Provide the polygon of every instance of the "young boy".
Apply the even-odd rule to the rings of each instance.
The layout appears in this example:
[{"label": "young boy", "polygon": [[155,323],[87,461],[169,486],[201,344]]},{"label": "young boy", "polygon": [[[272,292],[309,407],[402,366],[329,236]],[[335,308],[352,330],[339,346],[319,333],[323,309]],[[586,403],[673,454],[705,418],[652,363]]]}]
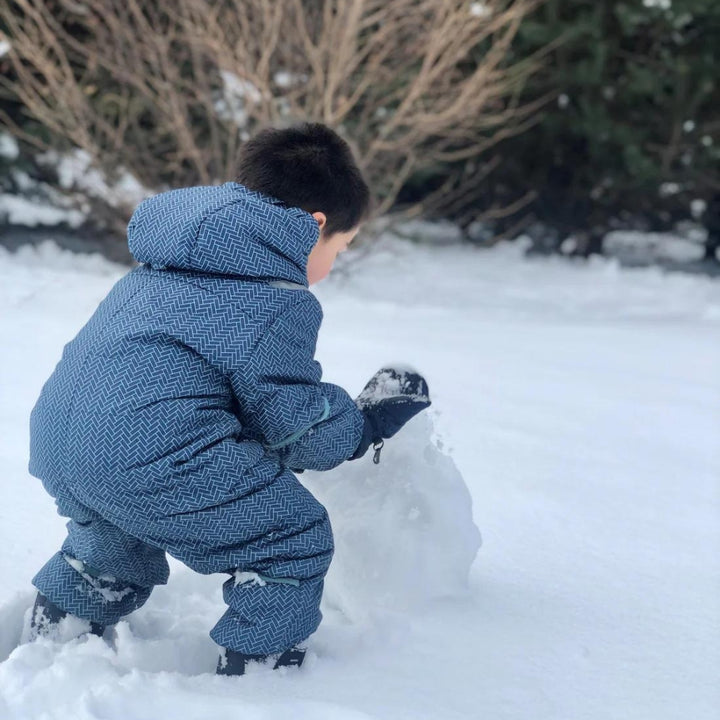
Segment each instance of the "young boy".
[{"label": "young boy", "polygon": [[378,461],[381,443],[430,402],[425,381],[411,370],[382,369],[355,402],[338,386],[321,382],[321,366],[313,359],[322,310],[307,286],[327,276],[338,253],[346,249],[369,211],[369,192],[345,141],[324,125],[308,124],[283,130],[267,129],[245,144],[237,183],[164,192],[139,204],[128,226],[129,248],[140,265],[121,278],[63,354],[31,414],[30,471],[56,500],[59,514],[69,517],[67,540],[32,580],[39,591],[31,619],[31,635],[52,635],[67,615],[86,620],[86,631],[98,634],[146,602],[153,587],[168,580],[166,551],[199,573],[231,573],[223,588],[228,609],[210,633],[221,649],[217,673],[243,675],[248,661],[265,662],[271,667],[302,664],[305,650],[300,645],[319,627],[322,584],[333,554],[332,533],[326,510],[299,482],[292,471],[328,469],[363,455],[372,443]]}]

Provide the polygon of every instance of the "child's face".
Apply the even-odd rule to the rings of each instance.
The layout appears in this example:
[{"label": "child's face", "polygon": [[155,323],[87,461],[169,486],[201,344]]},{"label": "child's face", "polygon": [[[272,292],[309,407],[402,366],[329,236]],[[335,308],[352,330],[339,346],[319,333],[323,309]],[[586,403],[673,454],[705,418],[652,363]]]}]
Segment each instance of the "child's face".
[{"label": "child's face", "polygon": [[326,237],[323,229],[326,223],[325,215],[319,212],[312,214],[318,221],[321,230],[319,239],[309,255],[307,266],[308,283],[312,285],[325,278],[329,273],[338,254],[346,250],[358,232],[359,227],[346,232],[338,232]]}]

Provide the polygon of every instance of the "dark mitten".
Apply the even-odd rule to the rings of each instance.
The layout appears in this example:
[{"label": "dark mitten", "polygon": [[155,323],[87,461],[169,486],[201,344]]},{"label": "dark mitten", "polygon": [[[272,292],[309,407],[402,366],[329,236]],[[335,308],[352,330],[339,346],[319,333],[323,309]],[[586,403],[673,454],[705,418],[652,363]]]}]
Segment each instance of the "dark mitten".
[{"label": "dark mitten", "polygon": [[427,383],[421,375],[412,369],[383,368],[370,380],[356,400],[357,405],[363,412],[365,419],[362,437],[355,454],[349,459],[353,460],[363,456],[371,445],[375,448],[374,462],[378,463],[384,439],[392,437],[413,417],[431,404]]}]

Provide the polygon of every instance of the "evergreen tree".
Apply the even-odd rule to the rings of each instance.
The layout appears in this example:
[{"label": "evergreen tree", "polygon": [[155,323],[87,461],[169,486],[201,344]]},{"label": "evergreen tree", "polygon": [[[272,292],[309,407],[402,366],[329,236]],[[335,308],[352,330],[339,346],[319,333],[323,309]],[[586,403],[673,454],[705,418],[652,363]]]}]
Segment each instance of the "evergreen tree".
[{"label": "evergreen tree", "polygon": [[526,220],[538,219],[559,229],[558,242],[566,235],[587,227],[582,250],[597,251],[600,238],[613,225],[667,229],[680,219],[695,218],[711,229],[718,223],[710,216],[718,211],[720,143],[720,95],[717,50],[720,45],[720,4],[715,0],[548,0],[522,26],[514,51],[521,57],[557,42],[542,71],[532,78],[524,93],[538,97],[550,91],[556,100],[545,109],[538,124],[520,136],[508,140],[502,145],[503,165],[486,186],[494,200],[508,202],[530,185],[538,197],[525,212]]}]

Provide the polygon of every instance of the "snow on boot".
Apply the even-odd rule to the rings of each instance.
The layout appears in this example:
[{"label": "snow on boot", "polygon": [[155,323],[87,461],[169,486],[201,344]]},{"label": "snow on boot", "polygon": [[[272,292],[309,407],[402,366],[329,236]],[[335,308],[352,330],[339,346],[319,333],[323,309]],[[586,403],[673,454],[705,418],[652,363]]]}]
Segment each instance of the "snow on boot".
[{"label": "snow on boot", "polygon": [[216,671],[217,675],[238,676],[244,675],[251,666],[250,663],[255,663],[259,665],[267,665],[273,662],[272,669],[295,666],[300,667],[304,661],[306,650],[298,647],[293,647],[283,652],[269,655],[249,655],[223,648],[220,654]]},{"label": "snow on boot", "polygon": [[33,640],[39,637],[48,637],[52,639],[71,639],[62,637],[65,633],[61,633],[60,622],[69,618],[77,623],[76,632],[69,628],[71,634],[75,637],[87,632],[100,637],[104,635],[105,627],[98,623],[81,619],[68,613],[57,606],[41,593],[38,593],[34,605],[30,621],[30,639]]}]

